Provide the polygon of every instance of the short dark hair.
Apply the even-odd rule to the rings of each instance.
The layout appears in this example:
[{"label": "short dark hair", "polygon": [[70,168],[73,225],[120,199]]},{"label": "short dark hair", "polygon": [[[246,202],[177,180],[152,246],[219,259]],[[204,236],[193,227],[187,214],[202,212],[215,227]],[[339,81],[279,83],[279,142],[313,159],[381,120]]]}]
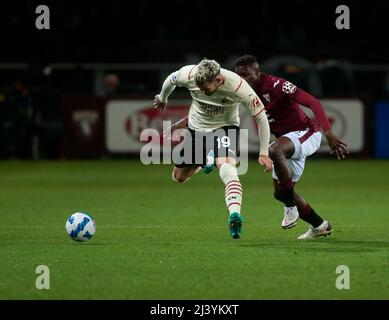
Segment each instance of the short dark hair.
[{"label": "short dark hair", "polygon": [[234,64],[235,67],[248,65],[256,63],[258,63],[257,58],[255,56],[251,55],[243,55],[236,60]]}]

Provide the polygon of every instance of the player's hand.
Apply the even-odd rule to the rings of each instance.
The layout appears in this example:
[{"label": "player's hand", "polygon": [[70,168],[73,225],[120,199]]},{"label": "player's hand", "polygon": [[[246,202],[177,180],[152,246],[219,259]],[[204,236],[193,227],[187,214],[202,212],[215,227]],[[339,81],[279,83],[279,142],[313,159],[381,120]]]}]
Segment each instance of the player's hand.
[{"label": "player's hand", "polygon": [[273,167],[273,163],[269,156],[265,155],[259,155],[258,161],[260,165],[264,165],[265,167],[264,173],[265,172],[269,172],[271,171]]},{"label": "player's hand", "polygon": [[340,140],[339,139],[336,135],[335,133],[330,130],[328,130],[325,134],[327,140],[330,148],[331,149],[330,154],[334,154],[337,158],[338,160],[343,158],[344,159],[349,152],[347,144],[346,144]]},{"label": "player's hand", "polygon": [[164,110],[166,106],[166,103],[162,102],[161,103],[160,96],[158,95],[156,95],[154,99],[153,105],[155,110],[156,109],[159,110],[159,109]]}]

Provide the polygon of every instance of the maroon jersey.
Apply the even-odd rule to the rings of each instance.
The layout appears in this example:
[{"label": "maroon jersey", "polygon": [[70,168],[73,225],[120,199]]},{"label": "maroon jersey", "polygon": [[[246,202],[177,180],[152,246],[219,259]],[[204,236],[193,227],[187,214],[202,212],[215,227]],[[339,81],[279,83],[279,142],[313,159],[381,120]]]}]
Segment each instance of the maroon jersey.
[{"label": "maroon jersey", "polygon": [[[260,82],[258,86],[254,88],[255,91],[261,99],[265,107],[269,122],[271,132],[277,137],[293,131],[298,131],[308,129],[313,132],[320,130],[317,123],[318,122],[325,132],[330,128],[328,120],[320,103],[315,97],[298,88],[290,82],[284,79],[267,74],[261,73],[260,78]],[[316,118],[317,122],[311,120],[301,108],[300,104],[310,108],[313,112]]]}]

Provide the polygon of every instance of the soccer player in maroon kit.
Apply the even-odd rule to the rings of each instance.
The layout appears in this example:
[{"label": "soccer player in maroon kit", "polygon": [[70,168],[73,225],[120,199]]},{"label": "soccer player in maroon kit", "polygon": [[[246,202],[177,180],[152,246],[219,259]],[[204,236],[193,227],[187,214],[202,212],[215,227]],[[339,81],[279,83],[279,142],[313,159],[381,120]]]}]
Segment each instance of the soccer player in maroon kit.
[{"label": "soccer player in maroon kit", "polygon": [[335,133],[331,131],[329,122],[322,106],[316,98],[284,79],[270,75],[261,72],[256,58],[250,55],[246,55],[237,59],[235,63],[235,72],[247,81],[261,99],[264,104],[267,113],[271,131],[277,139],[270,145],[269,154],[273,162],[274,197],[285,205],[282,227],[288,229],[294,227],[300,218],[311,225],[307,232],[298,237],[298,239],[314,238],[331,234],[333,226],[327,221],[322,219],[308,203],[298,194],[294,190],[295,185],[303,173],[306,157],[314,153],[320,146],[322,135],[317,124],[306,115],[299,105],[310,108],[321,127],[328,142],[332,154],[336,156],[338,160],[344,158],[348,152],[347,145],[338,139]]}]

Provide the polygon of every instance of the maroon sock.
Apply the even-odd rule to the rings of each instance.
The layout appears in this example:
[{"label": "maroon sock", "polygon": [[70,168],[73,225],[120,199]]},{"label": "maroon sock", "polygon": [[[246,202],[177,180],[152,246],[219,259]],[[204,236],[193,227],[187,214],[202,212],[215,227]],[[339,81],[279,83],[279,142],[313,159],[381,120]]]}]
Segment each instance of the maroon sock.
[{"label": "maroon sock", "polygon": [[284,201],[285,206],[290,207],[291,207],[295,206],[294,195],[294,190],[293,183],[291,178],[287,179],[289,180],[282,181],[278,181],[278,186],[280,191],[282,195],[283,203]]},{"label": "maroon sock", "polygon": [[322,224],[323,223],[323,219],[311,208],[309,204],[306,204],[305,208],[299,209],[299,217],[306,222],[310,224],[315,228]]}]

